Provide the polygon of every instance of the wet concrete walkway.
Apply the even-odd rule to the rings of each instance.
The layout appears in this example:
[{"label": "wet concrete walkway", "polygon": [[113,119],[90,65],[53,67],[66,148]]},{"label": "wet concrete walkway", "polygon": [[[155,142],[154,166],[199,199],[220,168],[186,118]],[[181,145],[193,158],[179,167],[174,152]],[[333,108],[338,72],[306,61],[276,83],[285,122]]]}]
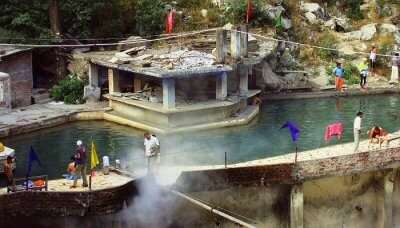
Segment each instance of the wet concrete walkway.
[{"label": "wet concrete walkway", "polygon": [[[363,152],[374,151],[381,149],[393,148],[400,147],[400,131],[390,134],[390,138],[397,138],[391,141],[387,147],[384,143],[380,149],[379,144],[370,144],[369,140],[365,139],[360,142],[359,150],[355,152],[354,149],[354,143],[347,143],[323,147],[316,149],[300,152],[298,154],[297,161],[302,162],[318,160],[334,157],[337,157],[354,154]],[[295,153],[290,153],[288,154],[272,157],[250,161],[233,164],[228,164],[226,168],[225,165],[199,166],[175,167],[163,167],[163,173],[169,173],[169,175],[173,175],[177,178],[181,172],[206,170],[219,169],[229,168],[246,167],[255,166],[272,165],[281,164],[294,163],[295,159]],[[167,182],[171,182],[170,178]],[[163,180],[163,177],[159,178]],[[365,135],[365,131],[363,134]]]}]

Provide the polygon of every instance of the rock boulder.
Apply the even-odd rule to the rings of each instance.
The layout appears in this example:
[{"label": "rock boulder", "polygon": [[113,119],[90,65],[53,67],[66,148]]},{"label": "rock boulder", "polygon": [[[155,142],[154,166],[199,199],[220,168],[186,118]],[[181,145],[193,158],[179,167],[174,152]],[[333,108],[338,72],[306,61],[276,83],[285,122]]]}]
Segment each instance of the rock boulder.
[{"label": "rock boulder", "polygon": [[390,24],[384,23],[379,26],[379,32],[384,35],[395,33],[397,30],[398,32],[398,30],[397,26],[393,25],[394,24]]},{"label": "rock boulder", "polygon": [[395,42],[398,44],[400,44],[400,31],[396,31],[398,32],[394,33]]},{"label": "rock boulder", "polygon": [[319,22],[319,21],[316,16],[316,15],[311,12],[307,12],[306,11],[305,16],[307,20],[310,24],[318,24]]},{"label": "rock boulder", "polygon": [[257,80],[257,85],[264,88],[269,89],[275,90],[279,90],[283,84],[283,80],[277,75],[273,72],[272,68],[269,64],[268,62],[264,62],[262,66],[262,77]]},{"label": "rock boulder", "polygon": [[360,32],[361,30],[361,35],[360,39],[363,40],[367,41],[373,39],[373,38],[377,32],[376,25],[376,24],[372,23],[374,24],[368,24],[361,27]]},{"label": "rock boulder", "polygon": [[322,10],[322,9],[318,3],[301,3],[300,8],[302,11],[307,12],[312,12],[312,13]]},{"label": "rock boulder", "polygon": [[362,40],[367,41],[372,40],[376,33],[377,33],[376,24],[370,24],[362,26],[360,30],[358,30],[350,32],[344,34],[344,39],[347,40]]},{"label": "rock boulder", "polygon": [[307,14],[307,13],[311,13],[315,15],[317,18],[321,19],[325,19],[327,15],[326,14],[323,8],[317,3],[306,3],[302,2],[300,6],[300,9]]},{"label": "rock boulder", "polygon": [[350,30],[351,28],[351,24],[350,26],[349,22],[347,18],[339,18],[333,17],[324,23],[324,26],[329,28],[337,32],[345,32]]}]

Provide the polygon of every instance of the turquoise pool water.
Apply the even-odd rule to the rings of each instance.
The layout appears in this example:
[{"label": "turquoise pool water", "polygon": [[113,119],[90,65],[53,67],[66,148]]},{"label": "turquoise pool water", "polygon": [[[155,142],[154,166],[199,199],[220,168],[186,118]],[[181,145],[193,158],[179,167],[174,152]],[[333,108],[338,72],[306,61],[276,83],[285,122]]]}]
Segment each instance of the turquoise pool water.
[{"label": "turquoise pool water", "polygon": [[[352,123],[356,112],[361,109],[365,114],[363,125],[365,132],[376,123],[390,131],[400,130],[400,115],[399,111],[400,103],[400,97],[396,95],[379,95],[342,98],[333,98],[298,100],[268,101],[264,102],[259,116],[247,126],[236,127],[189,133],[169,135],[159,135],[162,148],[162,163],[166,165],[191,165],[224,164],[224,152],[227,152],[228,162],[232,163],[280,155],[294,151],[295,146],[291,143],[290,136],[287,129],[280,130],[281,125],[288,120],[295,122],[301,128],[301,135],[298,145],[299,151],[311,149],[352,140]],[[5,144],[15,149],[18,159],[17,176],[24,176],[26,171],[26,158],[31,144],[39,155],[42,162],[42,167],[35,166],[32,174],[47,174],[52,178],[60,177],[65,171],[69,158],[74,152],[76,140],[81,139],[86,143],[89,149],[91,139],[95,142],[98,152],[102,155],[109,155],[112,161],[116,159],[121,159],[123,163],[135,168],[143,167],[145,163],[143,156],[143,132],[132,128],[103,121],[78,122],[19,136],[11,137],[4,140]],[[323,135],[327,125],[340,120],[345,126],[345,135],[341,141],[334,140],[328,144],[324,143]]]}]

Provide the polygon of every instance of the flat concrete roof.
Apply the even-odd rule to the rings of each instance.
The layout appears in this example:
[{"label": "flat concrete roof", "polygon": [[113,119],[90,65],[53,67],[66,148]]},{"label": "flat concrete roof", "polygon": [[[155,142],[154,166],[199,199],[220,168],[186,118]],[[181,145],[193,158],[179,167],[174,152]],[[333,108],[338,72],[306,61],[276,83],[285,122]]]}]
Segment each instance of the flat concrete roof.
[{"label": "flat concrete roof", "polygon": [[112,63],[108,61],[95,58],[91,58],[90,62],[104,67],[116,69],[120,70],[149,76],[159,78],[187,78],[195,76],[204,76],[217,75],[224,72],[232,72],[232,67],[228,65],[216,65],[210,66],[194,67],[186,69],[177,69],[169,70],[164,68],[158,67],[146,67],[134,66],[131,64],[122,64]]},{"label": "flat concrete roof", "polygon": [[[75,54],[73,58],[82,58],[87,60],[94,64],[105,67],[147,76],[158,78],[187,78],[201,76],[216,76],[222,73],[232,71],[232,66],[225,64],[215,64],[215,57],[210,53],[206,51],[199,51],[186,49],[176,48],[172,50],[163,48],[159,49],[155,48],[147,48],[135,54],[128,54],[117,51],[100,51]],[[117,57],[122,54],[123,57]]]}]

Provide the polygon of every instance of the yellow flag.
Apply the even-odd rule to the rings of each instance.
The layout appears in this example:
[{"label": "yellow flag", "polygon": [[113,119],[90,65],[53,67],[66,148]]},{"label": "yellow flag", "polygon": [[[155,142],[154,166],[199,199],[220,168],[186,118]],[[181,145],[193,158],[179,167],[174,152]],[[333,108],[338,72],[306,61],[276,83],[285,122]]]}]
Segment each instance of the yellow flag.
[{"label": "yellow flag", "polygon": [[91,153],[91,169],[94,169],[99,163],[99,161],[95,145],[93,141],[92,140]]}]

